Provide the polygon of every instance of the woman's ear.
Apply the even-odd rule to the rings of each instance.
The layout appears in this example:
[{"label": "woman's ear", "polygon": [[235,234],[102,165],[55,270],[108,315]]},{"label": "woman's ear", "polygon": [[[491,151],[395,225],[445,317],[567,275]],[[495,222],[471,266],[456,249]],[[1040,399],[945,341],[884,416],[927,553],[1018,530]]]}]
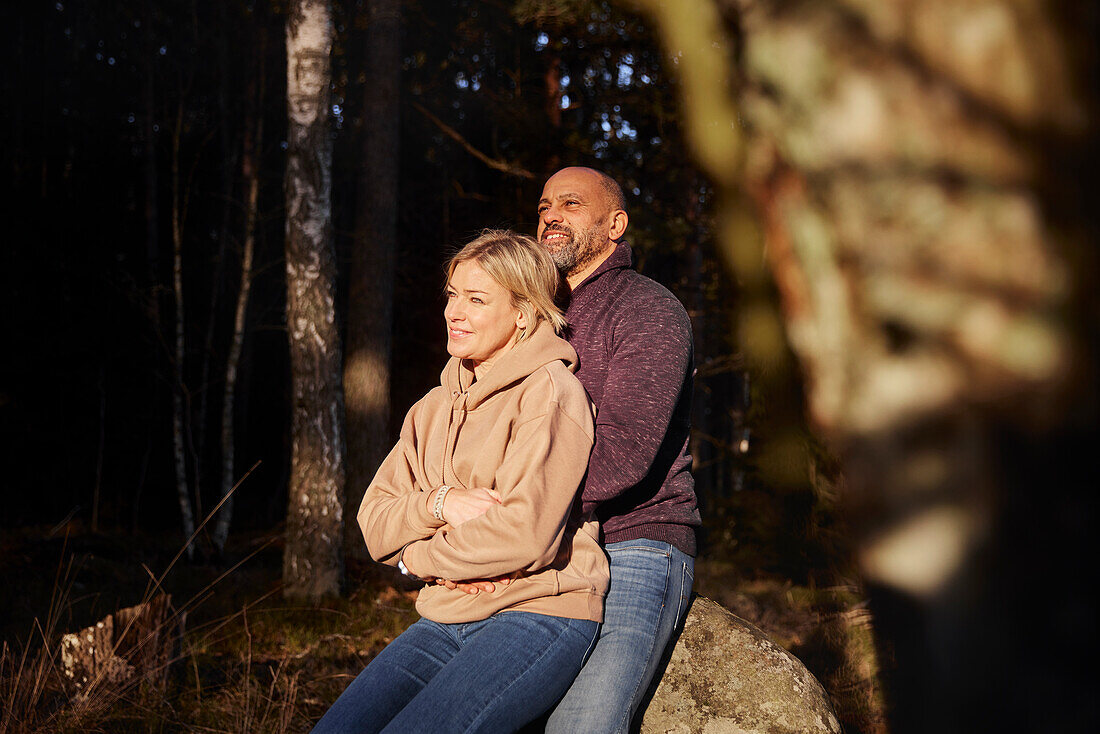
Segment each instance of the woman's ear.
[{"label": "woman's ear", "polygon": [[517,310],[516,325],[517,329],[523,330],[527,328],[527,320],[525,315],[522,310]]}]

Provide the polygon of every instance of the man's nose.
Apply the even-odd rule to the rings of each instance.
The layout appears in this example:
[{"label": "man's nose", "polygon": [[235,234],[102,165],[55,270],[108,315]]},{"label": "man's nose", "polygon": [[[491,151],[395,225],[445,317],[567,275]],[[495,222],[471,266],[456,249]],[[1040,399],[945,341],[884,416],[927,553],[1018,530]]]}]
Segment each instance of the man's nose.
[{"label": "man's nose", "polygon": [[542,218],[543,223],[548,225],[552,223],[557,223],[562,221],[560,212],[556,207],[548,206],[543,213]]}]

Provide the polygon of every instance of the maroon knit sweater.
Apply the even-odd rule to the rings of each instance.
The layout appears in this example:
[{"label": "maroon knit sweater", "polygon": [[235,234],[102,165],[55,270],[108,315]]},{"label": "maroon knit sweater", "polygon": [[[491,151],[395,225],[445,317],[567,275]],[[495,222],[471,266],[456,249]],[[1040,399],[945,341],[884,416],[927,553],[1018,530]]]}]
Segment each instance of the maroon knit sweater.
[{"label": "maroon knit sweater", "polygon": [[691,556],[696,555],[696,529],[701,523],[687,449],[693,381],[693,350],[691,326],[684,307],[668,289],[632,270],[632,249],[620,242],[612,254],[573,291],[566,314],[569,326],[565,335],[580,357],[576,374],[597,406],[595,441],[582,494],[585,512],[595,508],[607,543],[644,538],[668,542]]}]

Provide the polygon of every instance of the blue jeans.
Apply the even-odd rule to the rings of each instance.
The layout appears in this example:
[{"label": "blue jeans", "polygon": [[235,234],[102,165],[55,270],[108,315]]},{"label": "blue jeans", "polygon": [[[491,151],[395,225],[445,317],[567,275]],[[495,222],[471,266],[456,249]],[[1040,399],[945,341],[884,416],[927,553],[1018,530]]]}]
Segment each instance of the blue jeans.
[{"label": "blue jeans", "polygon": [[599,625],[595,622],[507,610],[482,621],[458,624],[443,624],[424,619],[418,620],[374,658],[341,695],[313,729],[314,734],[385,732],[406,733],[512,732],[551,707],[573,681],[594,641]]},{"label": "blue jeans", "polygon": [[610,543],[606,546],[610,559],[610,588],[605,602],[604,619],[595,648],[568,692],[549,717],[545,731],[549,734],[595,734],[628,732],[633,715],[642,701],[672,634],[683,623],[693,583],[694,559],[667,543],[646,539]]}]

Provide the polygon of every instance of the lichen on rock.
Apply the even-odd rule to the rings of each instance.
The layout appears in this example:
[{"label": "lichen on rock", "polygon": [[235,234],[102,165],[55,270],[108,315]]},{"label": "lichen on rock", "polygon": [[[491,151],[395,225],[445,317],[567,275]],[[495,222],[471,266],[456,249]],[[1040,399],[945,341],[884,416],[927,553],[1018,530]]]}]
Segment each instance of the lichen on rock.
[{"label": "lichen on rock", "polygon": [[683,734],[840,734],[841,728],[828,696],[820,684],[799,660],[770,639],[764,632],[705,597],[696,596],[688,613],[683,630],[673,649],[658,686],[643,716],[641,731],[645,734],[672,733]]}]

